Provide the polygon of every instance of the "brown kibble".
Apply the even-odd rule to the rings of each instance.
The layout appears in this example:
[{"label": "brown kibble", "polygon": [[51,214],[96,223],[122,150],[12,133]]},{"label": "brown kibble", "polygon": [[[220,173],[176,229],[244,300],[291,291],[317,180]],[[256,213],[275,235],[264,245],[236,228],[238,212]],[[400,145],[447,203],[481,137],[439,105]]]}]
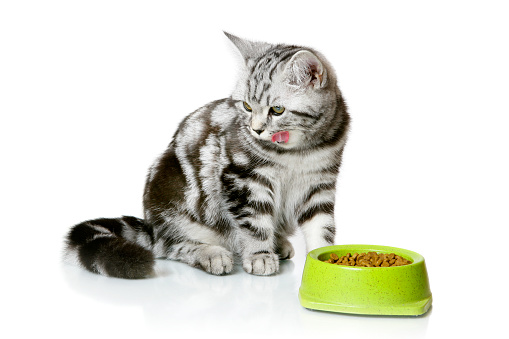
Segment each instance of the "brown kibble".
[{"label": "brown kibble", "polygon": [[367,266],[367,265],[371,263],[368,261],[368,260],[364,259],[359,262],[357,263],[360,264],[362,266]]},{"label": "brown kibble", "polygon": [[369,267],[391,267],[407,265],[412,263],[412,262],[394,253],[387,254],[385,253],[367,252],[369,253],[353,253],[355,254],[348,253],[345,255],[340,256],[335,253],[330,253],[330,258],[323,262],[346,266]]},{"label": "brown kibble", "polygon": [[396,258],[396,263],[399,265],[404,264],[404,259],[398,256],[397,260]]}]

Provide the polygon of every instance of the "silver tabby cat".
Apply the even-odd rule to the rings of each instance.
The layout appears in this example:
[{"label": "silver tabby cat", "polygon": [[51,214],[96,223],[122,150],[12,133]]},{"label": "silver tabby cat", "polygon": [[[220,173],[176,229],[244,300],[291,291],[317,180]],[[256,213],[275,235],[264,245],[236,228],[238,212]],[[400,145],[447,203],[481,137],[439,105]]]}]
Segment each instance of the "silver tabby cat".
[{"label": "silver tabby cat", "polygon": [[66,255],[89,271],[122,278],[144,278],[154,274],[155,257],[177,260],[216,275],[232,272],[235,256],[239,257],[246,272],[257,275],[270,275],[279,271],[279,260],[292,258],[294,250],[287,238],[300,228],[304,234],[308,250],[334,243],[335,232],[334,209],[336,182],[349,125],[349,116],[332,68],[323,56],[311,48],[288,45],[251,42],[226,33],[244,58],[244,67],[231,97],[210,103],[186,117],[179,127],[167,149],[150,168],[143,197],[144,220],[126,216],[116,219],[97,219],[83,222],[73,227],[67,237]]}]

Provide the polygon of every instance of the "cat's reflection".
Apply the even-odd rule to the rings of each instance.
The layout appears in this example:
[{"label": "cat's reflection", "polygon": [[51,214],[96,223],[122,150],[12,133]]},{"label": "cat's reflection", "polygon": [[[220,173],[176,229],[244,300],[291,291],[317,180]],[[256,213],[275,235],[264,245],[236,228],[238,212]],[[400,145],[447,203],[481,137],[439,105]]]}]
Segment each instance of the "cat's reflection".
[{"label": "cat's reflection", "polygon": [[187,323],[199,316],[202,323],[215,320],[217,316],[234,318],[249,314],[255,314],[258,319],[268,316],[283,305],[294,304],[295,311],[299,307],[297,294],[300,278],[294,274],[295,266],[291,260],[281,261],[279,274],[271,276],[256,276],[245,273],[240,265],[235,265],[233,272],[225,276],[215,276],[175,261],[158,260],[156,266],[156,276],[150,279],[136,280],[117,279],[94,274],[79,268],[64,264],[62,271],[65,279],[70,287],[78,293],[92,298],[102,303],[129,306],[141,306],[145,315],[145,320],[153,325],[166,326],[177,323]]}]

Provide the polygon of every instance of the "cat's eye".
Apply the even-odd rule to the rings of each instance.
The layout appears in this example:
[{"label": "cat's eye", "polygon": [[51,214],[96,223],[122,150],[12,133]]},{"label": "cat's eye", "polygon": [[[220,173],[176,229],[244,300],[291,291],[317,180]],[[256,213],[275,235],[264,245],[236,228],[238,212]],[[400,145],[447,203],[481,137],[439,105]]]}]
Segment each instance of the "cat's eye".
[{"label": "cat's eye", "polygon": [[270,112],[274,115],[281,115],[285,110],[285,108],[281,106],[274,106],[270,108]]},{"label": "cat's eye", "polygon": [[249,112],[253,111],[252,110],[252,109],[247,102],[243,102],[244,109]]}]

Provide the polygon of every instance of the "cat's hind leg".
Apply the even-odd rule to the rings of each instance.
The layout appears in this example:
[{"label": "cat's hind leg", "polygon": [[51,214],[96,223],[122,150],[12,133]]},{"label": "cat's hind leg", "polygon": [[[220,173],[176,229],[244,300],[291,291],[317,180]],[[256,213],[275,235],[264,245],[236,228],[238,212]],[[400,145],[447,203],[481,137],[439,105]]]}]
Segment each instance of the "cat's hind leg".
[{"label": "cat's hind leg", "polygon": [[290,259],[294,256],[295,252],[293,247],[289,240],[282,236],[278,236],[277,238],[276,236],[276,245],[275,252],[278,256],[280,261],[281,260],[285,260]]},{"label": "cat's hind leg", "polygon": [[167,216],[164,213],[156,214],[145,213],[152,219],[152,223],[156,225],[155,240],[153,250],[155,257],[183,262],[193,267],[201,269],[211,274],[218,275],[228,274],[233,270],[234,262],[233,253],[223,246],[225,242],[224,236],[218,231],[200,222],[194,217],[189,214],[181,213]]}]

